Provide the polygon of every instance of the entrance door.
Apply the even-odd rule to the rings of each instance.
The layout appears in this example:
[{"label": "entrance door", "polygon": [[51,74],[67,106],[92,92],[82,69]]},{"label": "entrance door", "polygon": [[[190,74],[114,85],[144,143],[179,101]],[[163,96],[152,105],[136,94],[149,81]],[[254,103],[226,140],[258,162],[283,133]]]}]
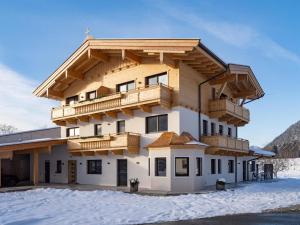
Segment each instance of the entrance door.
[{"label": "entrance door", "polygon": [[68,183],[71,184],[75,184],[77,180],[76,178],[77,170],[77,161],[75,160],[68,160]]},{"label": "entrance door", "polygon": [[117,162],[117,185],[120,186],[127,186],[127,159],[118,159]]},{"label": "entrance door", "polygon": [[247,179],[247,161],[243,161],[243,181],[246,181]]},{"label": "entrance door", "polygon": [[44,166],[45,171],[44,169],[45,173],[44,175],[45,177],[45,183],[50,183],[50,162],[51,161],[47,160],[45,162],[45,168]]}]

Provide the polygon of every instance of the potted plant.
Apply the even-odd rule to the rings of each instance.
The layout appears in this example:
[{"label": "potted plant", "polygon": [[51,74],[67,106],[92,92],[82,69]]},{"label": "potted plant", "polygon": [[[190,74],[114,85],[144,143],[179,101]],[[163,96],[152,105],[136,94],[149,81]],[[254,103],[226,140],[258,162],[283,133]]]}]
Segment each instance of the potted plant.
[{"label": "potted plant", "polygon": [[139,181],[138,178],[132,178],[129,180],[130,184],[130,192],[138,192]]},{"label": "potted plant", "polygon": [[218,180],[217,178],[216,185],[216,190],[225,190],[225,188],[226,180],[223,178],[219,178]]}]

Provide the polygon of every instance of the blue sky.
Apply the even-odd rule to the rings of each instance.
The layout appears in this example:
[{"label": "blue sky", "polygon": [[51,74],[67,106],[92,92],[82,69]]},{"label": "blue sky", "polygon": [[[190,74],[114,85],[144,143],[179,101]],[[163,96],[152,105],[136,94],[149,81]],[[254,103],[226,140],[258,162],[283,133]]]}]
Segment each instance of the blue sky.
[{"label": "blue sky", "polygon": [[88,26],[93,36],[99,38],[161,37],[184,38],[198,38],[226,62],[246,64],[251,66],[266,93],[265,98],[246,105],[251,111],[251,123],[240,130],[239,136],[249,139],[253,145],[265,145],[289,126],[300,119],[299,89],[300,79],[300,39],[299,20],[300,1],[178,1],[174,0],[168,1],[51,1],[26,0],[22,1],[13,0],[0,2],[0,95],[4,96],[0,114],[0,123],[10,123],[22,130],[50,126],[49,110],[53,102],[36,98],[31,96],[32,89],[49,75],[81,44],[85,36],[84,31]]}]

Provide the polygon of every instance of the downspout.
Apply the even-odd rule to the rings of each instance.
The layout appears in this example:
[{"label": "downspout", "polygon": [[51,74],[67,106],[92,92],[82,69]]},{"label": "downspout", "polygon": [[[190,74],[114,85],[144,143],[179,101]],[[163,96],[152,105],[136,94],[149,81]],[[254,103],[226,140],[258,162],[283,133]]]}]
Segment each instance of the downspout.
[{"label": "downspout", "polygon": [[244,103],[243,105],[247,104],[251,102],[259,99],[263,97],[264,97],[265,94],[262,95],[254,99],[252,99]]},{"label": "downspout", "polygon": [[202,96],[201,91],[201,86],[206,83],[215,79],[224,74],[228,71],[228,65],[226,65],[226,70],[206,80],[202,82],[198,85],[198,129],[199,141],[201,141],[201,113],[202,109],[201,104],[202,106],[201,102],[202,104],[201,100]]}]

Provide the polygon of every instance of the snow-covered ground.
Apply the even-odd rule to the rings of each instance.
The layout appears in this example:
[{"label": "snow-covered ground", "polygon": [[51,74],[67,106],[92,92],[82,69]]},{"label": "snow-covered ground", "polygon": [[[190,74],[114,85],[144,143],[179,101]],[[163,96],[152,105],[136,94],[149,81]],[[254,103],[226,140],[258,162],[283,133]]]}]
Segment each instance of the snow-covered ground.
[{"label": "snow-covered ground", "polygon": [[40,189],[23,192],[6,193],[0,194],[0,224],[77,224],[127,224],[146,223],[162,221],[181,220],[230,214],[260,212],[267,209],[272,209],[280,207],[284,207],[295,204],[300,204],[300,161],[298,160],[299,165],[295,164],[289,171],[281,172],[279,176],[284,177],[275,182],[269,183],[254,183],[238,189],[212,193],[195,195],[195,194],[165,197],[146,196],[110,191],[73,191],[64,189]]}]

